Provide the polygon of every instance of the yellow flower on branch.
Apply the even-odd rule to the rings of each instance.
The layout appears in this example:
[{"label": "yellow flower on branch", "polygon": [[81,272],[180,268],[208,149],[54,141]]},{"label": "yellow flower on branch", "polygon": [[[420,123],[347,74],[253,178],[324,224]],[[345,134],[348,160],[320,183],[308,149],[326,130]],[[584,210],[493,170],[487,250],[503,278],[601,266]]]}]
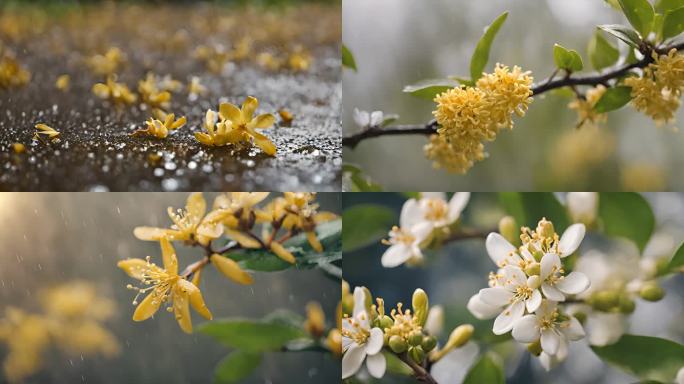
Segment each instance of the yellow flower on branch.
[{"label": "yellow flower on branch", "polygon": [[35,129],[38,131],[34,133],[33,139],[38,140],[40,136],[38,135],[43,135],[47,137],[51,141],[56,141],[59,139],[60,133],[53,128],[43,123],[35,124]]},{"label": "yellow flower on branch", "polygon": [[[133,302],[137,307],[133,315],[133,321],[143,321],[153,316],[163,303],[167,303],[175,315],[181,329],[187,333],[192,333],[192,323],[189,309],[190,305],[201,315],[207,319],[211,320],[212,316],[205,304],[200,291],[194,284],[178,274],[178,263],[175,250],[167,238],[163,237],[160,241],[163,264],[162,268],[150,262],[150,256],[145,259],[129,259],[120,261],[117,265],[130,276],[142,282],[143,288],[134,287],[129,284],[129,288],[139,292]],[[147,295],[141,302],[137,302],[138,297],[143,294]]]},{"label": "yellow flower on branch", "polygon": [[337,217],[334,213],[328,212],[318,212],[319,204],[313,203],[316,193],[296,192],[284,192],[285,206],[285,216],[282,223],[283,228],[301,230],[306,234],[308,242],[315,251],[322,252],[323,248],[317,237],[315,230],[317,225],[329,221],[333,220]]},{"label": "yellow flower on branch", "polygon": [[99,98],[107,100],[108,99],[117,105],[133,104],[137,99],[137,95],[131,92],[126,84],[116,82],[116,76],[109,76],[106,81],[106,83],[98,83],[93,86],[92,91]]},{"label": "yellow flower on branch", "polygon": [[442,168],[450,172],[464,174],[473,166],[476,161],[481,161],[485,159],[484,145],[478,140],[472,137],[449,141],[445,136],[437,134],[432,134],[429,139],[429,143],[424,146],[424,152],[426,157],[432,161],[433,168],[438,169]]},{"label": "yellow flower on branch", "polygon": [[607,121],[607,115],[604,113],[597,113],[594,109],[594,107],[606,91],[606,87],[602,85],[598,85],[597,87],[591,89],[586,92],[585,98],[578,97],[567,105],[569,108],[577,112],[578,116],[577,128],[580,128],[587,124],[593,125],[599,123],[603,123]]},{"label": "yellow flower on branch", "polygon": [[157,118],[151,118],[146,121],[147,128],[135,131],[130,135],[135,136],[151,136],[162,139],[166,138],[170,131],[177,129],[183,126],[187,121],[184,116],[176,119],[174,113],[166,114],[158,110],[154,110]]}]

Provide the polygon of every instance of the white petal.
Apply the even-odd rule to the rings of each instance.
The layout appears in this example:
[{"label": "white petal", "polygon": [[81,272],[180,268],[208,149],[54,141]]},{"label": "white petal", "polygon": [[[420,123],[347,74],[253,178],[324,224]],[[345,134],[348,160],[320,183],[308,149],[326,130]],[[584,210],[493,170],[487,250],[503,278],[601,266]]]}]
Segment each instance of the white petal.
[{"label": "white petal", "polygon": [[361,287],[355,287],[353,296],[354,298],[354,305],[353,314],[354,318],[358,319],[360,314],[367,312],[366,305],[365,290]]},{"label": "white petal", "polygon": [[567,202],[567,206],[573,221],[589,223],[594,221],[596,216],[598,205],[598,193],[594,192],[569,192],[566,197]]},{"label": "white petal", "polygon": [[348,378],[354,375],[358,371],[361,366],[366,355],[365,347],[354,343],[347,350],[342,359],[342,379]]},{"label": "white petal", "polygon": [[562,328],[564,334],[569,340],[574,341],[579,340],[585,337],[585,332],[582,326],[578,320],[574,317],[570,317],[569,323],[564,324],[565,328]]},{"label": "white petal", "polygon": [[472,296],[469,300],[467,306],[468,310],[478,319],[482,320],[486,320],[491,319],[495,317],[504,309],[500,306],[495,306],[484,303],[481,299],[479,293]]},{"label": "white petal", "polygon": [[423,213],[416,199],[409,199],[403,204],[400,216],[400,224],[401,228],[412,228],[416,224],[423,221]]},{"label": "white petal", "polygon": [[456,192],[449,201],[448,220],[451,223],[455,222],[459,218],[461,213],[467,204],[469,200],[470,196],[470,192]]},{"label": "white petal", "polygon": [[547,354],[543,352],[542,352],[539,358],[540,363],[542,366],[547,372],[550,371],[553,366],[554,362],[552,357]]},{"label": "white petal", "polygon": [[626,330],[626,323],[624,315],[615,313],[599,313],[593,312],[588,318],[586,324],[587,331],[589,335],[588,340],[591,345],[600,346],[610,345],[618,341],[625,332]]},{"label": "white petal", "polygon": [[560,337],[557,333],[552,330],[546,330],[542,331],[541,336],[541,346],[544,352],[550,355],[555,355],[558,351],[559,346],[560,342]]},{"label": "white petal", "polygon": [[560,281],[555,285],[559,290],[567,294],[578,294],[583,292],[590,287],[590,282],[588,278],[585,274],[580,272],[575,271],[566,276]]},{"label": "white petal", "polygon": [[504,310],[499,316],[495,319],[493,327],[493,334],[500,335],[509,332],[513,327],[516,322],[522,317],[525,309],[525,306],[523,302],[515,302]]},{"label": "white petal", "polygon": [[535,315],[526,315],[514,324],[512,331],[513,338],[520,342],[525,343],[532,343],[536,341],[540,338],[540,330],[538,320]]},{"label": "white petal", "polygon": [[542,300],[542,296],[539,290],[535,288],[532,295],[526,302],[527,312],[531,313],[535,312],[539,307],[541,304]]},{"label": "white petal", "polygon": [[439,200],[446,201],[446,193],[442,192],[421,192],[420,195],[421,200],[424,199],[434,199]]},{"label": "white petal", "polygon": [[568,341],[566,339],[561,337],[559,340],[560,340],[558,351],[554,357],[555,362],[561,362],[566,359],[569,351],[568,345]]},{"label": "white petal", "polygon": [[379,379],[383,377],[386,369],[386,360],[384,355],[380,353],[375,354],[367,356],[366,363],[367,368],[371,376],[375,378]]},{"label": "white petal", "polygon": [[427,318],[425,324],[423,328],[429,334],[434,336],[438,336],[443,331],[444,323],[444,308],[440,305],[435,305],[430,307]]},{"label": "white petal", "polygon": [[510,291],[502,287],[494,287],[492,288],[484,288],[479,291],[479,297],[482,302],[491,306],[496,306],[501,307],[510,303],[510,299],[515,295]]},{"label": "white petal", "polygon": [[369,123],[370,123],[370,119],[369,115],[367,111],[362,111],[356,108],[354,110],[354,120],[358,127],[364,128],[368,127]]},{"label": "white petal", "polygon": [[488,235],[486,241],[486,249],[491,259],[498,265],[509,257],[513,253],[516,251],[516,248],[501,235],[493,232]]},{"label": "white petal", "polygon": [[469,372],[471,367],[479,356],[479,348],[477,344],[473,342],[469,342],[463,346],[452,350],[432,365],[430,372],[434,379],[441,384],[449,384],[462,383],[466,376]]},{"label": "white petal", "polygon": [[586,229],[584,224],[574,224],[567,228],[561,237],[559,244],[559,249],[562,257],[568,256],[575,252],[579,246],[585,235]]},{"label": "white petal", "polygon": [[676,383],[679,384],[684,384],[684,367],[682,367],[678,372],[676,376]]},{"label": "white petal", "polygon": [[382,111],[374,111],[370,113],[369,125],[372,127],[377,127],[381,125],[383,121],[384,117],[384,115]]},{"label": "white petal", "polygon": [[407,261],[411,257],[413,253],[412,247],[402,243],[400,243],[391,246],[386,250],[382,256],[381,261],[383,267],[387,268],[391,268],[396,267]]},{"label": "white petal", "polygon": [[565,301],[565,297],[562,292],[553,286],[547,283],[543,283],[542,286],[542,291],[545,297],[550,300],[555,301]]},{"label": "white petal", "polygon": [[433,225],[428,222],[420,222],[415,224],[411,227],[410,232],[416,239],[416,243],[420,244],[424,240],[430,235],[433,229]]},{"label": "white petal", "polygon": [[507,281],[506,287],[509,289],[514,290],[519,286],[527,286],[527,278],[524,272],[520,268],[516,266],[508,265],[504,269]]},{"label": "white petal", "polygon": [[561,263],[560,258],[557,254],[553,253],[547,253],[542,257],[540,265],[540,276],[542,280],[546,280],[549,275],[558,271],[561,267]]},{"label": "white petal", "polygon": [[366,353],[370,355],[376,354],[382,349],[384,341],[384,334],[380,328],[375,327],[371,329],[369,337],[366,344]]}]

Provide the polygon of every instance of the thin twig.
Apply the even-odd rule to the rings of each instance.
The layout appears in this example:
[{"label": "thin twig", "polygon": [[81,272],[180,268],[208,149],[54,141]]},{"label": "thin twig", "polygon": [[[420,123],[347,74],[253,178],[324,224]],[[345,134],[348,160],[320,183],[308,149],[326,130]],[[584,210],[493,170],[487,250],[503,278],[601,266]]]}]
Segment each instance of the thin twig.
[{"label": "thin twig", "polygon": [[401,354],[397,356],[413,370],[415,375],[415,378],[419,381],[431,384],[437,384],[437,382],[425,368],[416,363],[405,353]]},{"label": "thin twig", "polygon": [[[626,64],[615,68],[608,72],[582,76],[567,76],[553,80],[555,73],[549,78],[537,84],[532,86],[532,96],[536,96],[552,90],[565,87],[606,85],[610,81],[626,75],[631,70],[645,67],[654,61],[650,52],[646,52],[641,60],[631,64]],[[343,146],[354,148],[363,140],[376,137],[387,136],[420,134],[421,135],[428,135],[436,133],[438,126],[434,119],[429,122],[421,125],[400,125],[384,127],[371,127],[361,132],[344,137],[342,141]],[[665,54],[673,48],[679,50],[684,49],[684,43],[679,43],[668,47],[653,49],[657,54]]]}]

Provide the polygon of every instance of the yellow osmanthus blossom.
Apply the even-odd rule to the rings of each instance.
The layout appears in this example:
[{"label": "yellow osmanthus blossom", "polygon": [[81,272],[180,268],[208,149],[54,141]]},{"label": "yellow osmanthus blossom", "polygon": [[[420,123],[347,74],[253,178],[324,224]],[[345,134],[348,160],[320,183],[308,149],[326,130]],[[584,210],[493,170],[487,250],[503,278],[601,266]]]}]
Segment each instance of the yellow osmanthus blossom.
[{"label": "yellow osmanthus blossom", "polygon": [[594,109],[594,107],[606,91],[606,87],[602,85],[598,85],[597,87],[591,89],[586,92],[585,98],[578,97],[567,105],[569,108],[577,112],[578,116],[577,128],[580,128],[586,124],[592,124],[603,123],[607,121],[607,115],[604,113],[597,113]]},{"label": "yellow osmanthus blossom", "polygon": [[25,152],[26,150],[26,148],[24,144],[20,143],[13,143],[12,146],[13,151],[17,154],[21,154]]},{"label": "yellow osmanthus blossom", "polygon": [[[160,241],[163,264],[163,268],[151,263],[149,255],[146,259],[129,259],[120,261],[117,265],[130,276],[141,281],[144,287],[140,288],[129,285],[129,288],[139,292],[133,302],[137,307],[133,315],[133,321],[143,321],[153,316],[165,302],[174,313],[180,327],[186,333],[192,333],[192,322],[189,307],[191,306],[201,315],[207,319],[212,320],[212,315],[206,306],[200,291],[194,284],[178,274],[178,263],[175,250],[167,238],[163,237]],[[148,295],[141,302],[137,302],[138,296],[144,294]]]},{"label": "yellow osmanthus blossom", "polygon": [[57,79],[55,83],[55,86],[58,90],[62,91],[66,91],[69,89],[70,85],[70,76],[67,74],[63,74],[65,75],[60,75]]},{"label": "yellow osmanthus blossom", "polygon": [[138,82],[138,91],[141,97],[142,102],[152,107],[163,108],[169,108],[170,102],[172,96],[170,92],[164,89],[160,88],[159,79],[151,72],[147,74],[146,78]]},{"label": "yellow osmanthus blossom", "polygon": [[200,96],[206,94],[207,90],[205,86],[201,84],[201,79],[197,76],[191,76],[191,80],[188,84],[188,96],[190,100],[196,100]]},{"label": "yellow osmanthus blossom", "polygon": [[35,129],[37,130],[34,134],[33,139],[38,140],[40,136],[38,135],[43,135],[47,137],[51,141],[55,141],[59,139],[60,133],[53,128],[43,123],[35,124]]},{"label": "yellow osmanthus blossom", "polygon": [[204,245],[208,244],[212,240],[217,238],[223,234],[223,225],[219,222],[215,216],[210,214],[205,217],[206,209],[206,202],[201,192],[195,192],[190,195],[187,200],[185,209],[174,210],[172,207],[168,207],[167,212],[173,223],[172,228],[160,228],[143,226],[135,228],[134,234],[139,240],[156,241],[166,238],[172,241],[176,241],[197,242]]},{"label": "yellow osmanthus blossom", "polygon": [[624,84],[631,87],[632,105],[639,111],[649,116],[659,125],[671,122],[674,118],[675,113],[679,107],[681,94],[684,87],[684,57],[673,48],[667,55],[660,55],[653,53],[654,62],[644,69],[642,77],[630,77],[624,80]]},{"label": "yellow osmanthus blossom", "polygon": [[194,135],[197,141],[208,146],[224,146],[228,144],[236,144],[244,140],[242,133],[237,130],[233,129],[231,121],[221,120],[219,122],[219,115],[213,110],[209,109],[206,113],[204,123],[205,132],[195,132]]},{"label": "yellow osmanthus blossom", "polygon": [[173,113],[163,115],[165,114],[159,112],[160,115],[158,119],[151,118],[146,121],[146,128],[135,131],[130,135],[135,136],[152,136],[161,139],[167,138],[169,131],[175,130],[183,126],[187,121],[184,116],[176,119]]},{"label": "yellow osmanthus blossom", "polygon": [[31,73],[20,65],[18,61],[12,56],[8,55],[0,56],[0,89],[7,88],[17,87],[26,85],[31,80]]},{"label": "yellow osmanthus blossom", "polygon": [[291,70],[299,72],[307,71],[310,67],[313,59],[310,53],[305,50],[302,46],[296,46],[293,51],[289,56],[288,60],[288,64]]},{"label": "yellow osmanthus blossom", "polygon": [[137,101],[137,95],[130,91],[130,90],[126,84],[116,82],[116,76],[109,76],[106,81],[106,83],[97,83],[92,87],[92,91],[98,98],[111,100],[114,104],[119,105],[132,104]]},{"label": "yellow osmanthus blossom", "polygon": [[533,80],[529,72],[523,72],[517,65],[511,70],[506,66],[497,63],[494,73],[484,74],[477,82],[475,87],[458,87],[445,91],[435,97],[436,109],[433,113],[439,126],[438,133],[441,138],[432,138],[425,150],[427,156],[433,161],[435,166],[459,173],[465,173],[475,162],[484,159],[482,142],[494,140],[500,129],[513,127],[512,115],[524,116],[532,99],[531,85]]},{"label": "yellow osmanthus blossom", "polygon": [[90,57],[86,61],[91,70],[97,75],[112,75],[118,72],[119,70],[126,61],[126,56],[118,47],[113,47],[108,49],[105,54],[97,54]]}]

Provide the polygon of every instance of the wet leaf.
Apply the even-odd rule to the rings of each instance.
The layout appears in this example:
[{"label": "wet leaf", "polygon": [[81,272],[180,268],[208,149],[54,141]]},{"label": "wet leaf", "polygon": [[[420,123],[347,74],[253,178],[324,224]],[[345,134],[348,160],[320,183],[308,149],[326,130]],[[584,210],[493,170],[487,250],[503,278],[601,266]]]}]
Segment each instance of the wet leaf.
[{"label": "wet leaf", "polygon": [[508,12],[505,12],[497,17],[486,29],[483,35],[480,39],[471,58],[470,69],[471,79],[474,83],[480,78],[488,62],[492,43],[498,32],[508,16]]},{"label": "wet leaf", "polygon": [[343,67],[344,67],[357,71],[357,68],[354,56],[352,52],[343,44],[342,47],[342,53],[341,51],[342,59],[342,63]]},{"label": "wet leaf", "polygon": [[199,332],[212,337],[223,344],[238,349],[257,352],[279,350],[290,341],[306,337],[304,330],[281,322],[269,321],[264,321],[234,318],[220,319],[202,324],[199,328]]},{"label": "wet leaf", "polygon": [[214,375],[214,383],[219,384],[229,384],[241,382],[244,379],[251,375],[254,370],[260,365],[262,358],[262,353],[241,350],[237,350],[228,355],[217,364]]},{"label": "wet leaf", "polygon": [[655,15],[654,9],[648,0],[618,0],[623,12],[632,26],[640,33],[643,38],[646,38],[652,29]]},{"label": "wet leaf", "polygon": [[597,113],[604,113],[622,108],[624,106],[632,99],[631,94],[631,87],[623,86],[617,86],[606,90],[606,91],[596,103],[593,108]]},{"label": "wet leaf", "polygon": [[678,35],[684,31],[684,6],[677,9],[667,12],[663,20],[662,32],[663,38],[667,38],[674,37]]},{"label": "wet leaf", "polygon": [[608,24],[604,25],[600,25],[597,27],[616,37],[624,42],[630,46],[638,49],[641,42],[639,35],[633,30],[628,27],[622,25],[614,24]]},{"label": "wet leaf", "polygon": [[652,210],[649,204],[640,194],[631,192],[625,192],[613,193],[608,192],[599,194],[599,217],[602,223],[603,229],[606,235],[626,238],[633,241],[638,247],[642,252],[651,237],[655,226],[655,218]]},{"label": "wet leaf", "polygon": [[434,99],[436,95],[453,88],[459,87],[459,83],[457,81],[450,79],[426,79],[414,84],[405,86],[402,92],[408,93],[414,96],[430,100]]},{"label": "wet leaf", "polygon": [[343,244],[342,248],[344,252],[352,251],[369,245],[378,242],[381,238],[385,237],[390,229],[396,222],[396,214],[390,209],[381,205],[371,204],[359,204],[346,209],[343,213],[343,220],[344,224],[342,234]]},{"label": "wet leaf", "polygon": [[597,30],[590,41],[588,48],[588,53],[590,61],[593,67],[598,70],[614,65],[618,61],[620,54],[619,50],[607,41],[598,30]]},{"label": "wet leaf", "polygon": [[482,383],[497,384],[505,384],[505,379],[504,372],[499,357],[490,353],[489,353],[483,355],[472,367],[464,379],[463,384],[478,384]]}]

